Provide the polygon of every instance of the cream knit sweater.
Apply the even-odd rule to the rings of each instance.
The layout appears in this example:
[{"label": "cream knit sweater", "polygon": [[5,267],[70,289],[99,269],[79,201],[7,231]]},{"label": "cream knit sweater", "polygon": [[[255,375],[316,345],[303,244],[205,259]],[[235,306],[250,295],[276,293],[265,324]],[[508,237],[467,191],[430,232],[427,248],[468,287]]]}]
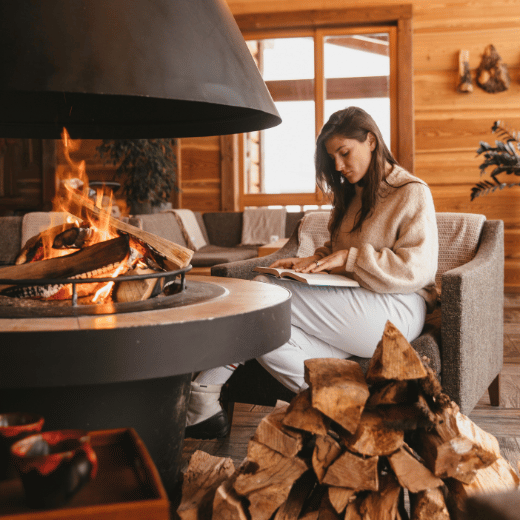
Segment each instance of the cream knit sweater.
[{"label": "cream knit sweater", "polygon": [[395,165],[387,180],[392,186],[403,186],[398,188],[392,188],[383,183],[381,188],[379,200],[372,215],[365,221],[360,229],[350,233],[361,204],[362,188],[356,185],[356,194],[344,218],[334,241],[328,241],[314,252],[322,258],[338,250],[348,250],[348,257],[344,269],[335,269],[334,272],[345,272],[352,276],[364,287],[378,293],[418,293],[425,299],[430,313],[433,309],[438,296],[434,285],[438,259],[438,235],[434,203],[431,193],[426,183]]}]

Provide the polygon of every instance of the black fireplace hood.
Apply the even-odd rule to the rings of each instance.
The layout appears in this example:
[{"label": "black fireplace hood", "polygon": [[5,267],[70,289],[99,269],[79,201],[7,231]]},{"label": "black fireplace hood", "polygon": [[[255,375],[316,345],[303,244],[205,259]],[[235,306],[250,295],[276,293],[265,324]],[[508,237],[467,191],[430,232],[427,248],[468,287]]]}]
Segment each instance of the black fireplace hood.
[{"label": "black fireplace hood", "polygon": [[58,139],[64,126],[72,138],[157,138],[231,134],[273,127],[282,121],[238,28],[224,0],[0,0],[0,137]]}]

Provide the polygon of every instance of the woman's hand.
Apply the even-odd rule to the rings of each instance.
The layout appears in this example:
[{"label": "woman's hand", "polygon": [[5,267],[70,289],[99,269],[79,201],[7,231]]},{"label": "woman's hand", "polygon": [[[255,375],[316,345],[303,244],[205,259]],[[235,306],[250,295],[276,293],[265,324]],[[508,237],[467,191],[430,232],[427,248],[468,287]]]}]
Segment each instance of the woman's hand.
[{"label": "woman's hand", "polygon": [[316,263],[316,257],[310,257],[315,259],[300,272],[306,273],[316,273],[324,271],[328,272],[335,268],[344,268],[348,257],[349,250],[339,250],[326,257],[322,258],[318,260],[318,266]]},{"label": "woman's hand", "polygon": [[309,272],[307,271],[302,271],[309,266],[315,265],[315,261],[319,259],[320,257],[316,255],[312,256],[313,257],[297,258],[298,257],[279,259],[272,263],[269,267],[278,268],[286,268],[293,269],[299,272]]}]

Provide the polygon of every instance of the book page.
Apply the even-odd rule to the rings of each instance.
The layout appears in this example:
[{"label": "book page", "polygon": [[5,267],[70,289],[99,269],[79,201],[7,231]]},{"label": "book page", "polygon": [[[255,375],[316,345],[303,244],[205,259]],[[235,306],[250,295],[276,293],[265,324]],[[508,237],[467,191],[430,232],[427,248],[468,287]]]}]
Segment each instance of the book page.
[{"label": "book page", "polygon": [[352,279],[342,275],[326,273],[304,273],[296,272],[293,270],[285,270],[281,276],[294,279],[310,285],[338,286],[355,287],[359,286],[358,282]]}]

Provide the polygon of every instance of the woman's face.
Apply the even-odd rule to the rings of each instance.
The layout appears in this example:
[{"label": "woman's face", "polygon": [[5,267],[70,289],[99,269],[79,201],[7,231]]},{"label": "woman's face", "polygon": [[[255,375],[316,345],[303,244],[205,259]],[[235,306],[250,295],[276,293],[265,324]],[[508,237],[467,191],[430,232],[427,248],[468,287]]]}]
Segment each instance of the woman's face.
[{"label": "woman's face", "polygon": [[376,144],[375,136],[369,132],[366,140],[362,143],[355,139],[350,139],[340,135],[331,136],[325,143],[325,147],[329,156],[332,158],[335,164],[335,169],[345,177],[349,183],[354,184],[360,181],[364,176],[368,170],[370,163],[373,150],[374,151]]}]

